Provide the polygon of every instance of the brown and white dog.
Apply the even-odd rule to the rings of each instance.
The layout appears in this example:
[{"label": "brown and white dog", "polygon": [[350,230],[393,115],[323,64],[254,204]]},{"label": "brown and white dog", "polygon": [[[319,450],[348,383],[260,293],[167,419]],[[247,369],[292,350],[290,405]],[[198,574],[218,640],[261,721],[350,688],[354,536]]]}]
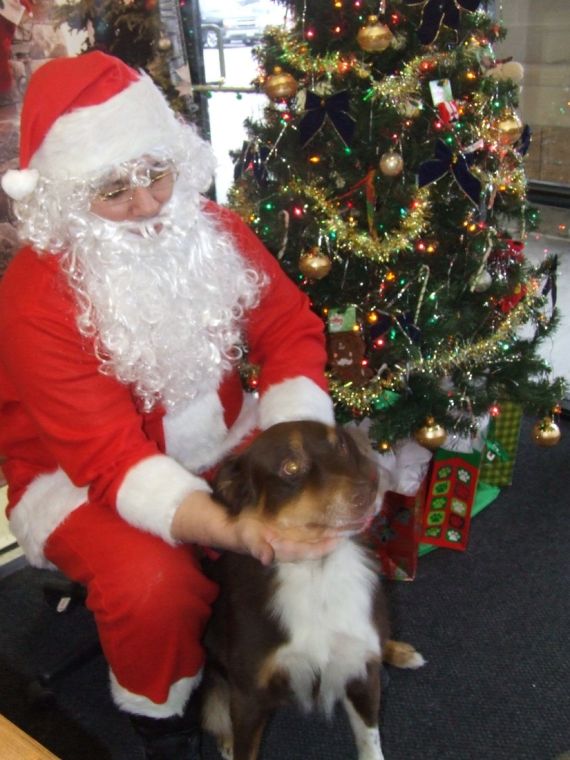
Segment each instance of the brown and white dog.
[{"label": "brown and white dog", "polygon": [[257,760],[264,725],[276,708],[294,701],[307,711],[317,707],[330,716],[337,701],[346,707],[358,751],[358,760],[383,760],[378,724],[380,697],[380,671],[382,659],[400,667],[417,668],[425,661],[410,645],[389,640],[389,626],[377,565],[358,538],[381,506],[376,466],[346,430],[313,422],[286,422],[266,430],[242,452],[229,458],[222,466],[215,484],[215,495],[233,516],[247,509],[271,521],[289,536],[319,536],[333,527],[346,535],[334,550],[324,558],[262,566],[256,559],[227,552],[213,564],[212,573],[221,589],[206,636],[207,664],[204,679],[203,727],[215,736],[223,756],[235,760]]}]

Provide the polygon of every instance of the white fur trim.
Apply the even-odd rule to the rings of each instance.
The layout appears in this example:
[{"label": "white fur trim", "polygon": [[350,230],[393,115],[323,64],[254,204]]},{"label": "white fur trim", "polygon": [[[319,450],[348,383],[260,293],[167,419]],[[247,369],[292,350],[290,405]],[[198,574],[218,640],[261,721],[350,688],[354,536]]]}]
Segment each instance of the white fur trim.
[{"label": "white fur trim", "polygon": [[87,501],[88,489],[76,487],[62,470],[59,469],[51,473],[38,476],[28,487],[20,500],[11,512],[9,520],[10,529],[31,565],[36,567],[53,569],[55,567],[44,557],[44,546],[47,539],[59,524],[73,511]]},{"label": "white fur trim", "polygon": [[225,439],[219,455],[218,460],[237,446],[250,432],[259,427],[259,399],[257,394],[251,393],[244,393],[242,407],[237,419],[230,429],[228,434]]},{"label": "white fur trim", "polygon": [[130,692],[120,685],[113,672],[109,670],[111,693],[113,700],[119,708],[129,713],[154,718],[165,718],[183,715],[186,705],[191,694],[200,683],[202,676],[202,670],[196,676],[182,678],[171,686],[167,700],[163,703],[156,703],[144,696]]},{"label": "white fur trim", "polygon": [[127,473],[122,483],[117,496],[117,511],[129,524],[159,536],[172,546],[176,543],[169,530],[175,513],[184,498],[193,491],[211,491],[206,481],[191,474],[171,458],[163,455],[157,455],[145,459],[133,466]]},{"label": "white fur trim", "polygon": [[215,463],[219,457],[220,448],[228,431],[224,420],[223,411],[219,396],[216,392],[210,392],[199,396],[175,412],[168,412],[163,420],[163,426],[167,453],[184,466],[194,471],[204,469]]},{"label": "white fur trim", "polygon": [[62,116],[56,120],[30,161],[30,166],[38,170],[41,175],[53,180],[69,178],[84,178],[123,162],[138,158],[177,141],[180,133],[180,126],[164,97],[148,76],[143,75],[139,80],[103,103],[78,109]]},{"label": "white fur trim", "polygon": [[334,425],[334,417],[333,404],[329,395],[325,392],[314,382],[307,377],[299,376],[270,387],[266,393],[261,397],[260,406],[260,427],[265,429],[280,422],[296,420],[311,420],[330,425]]},{"label": "white fur trim", "polygon": [[242,406],[237,419],[229,431],[225,424],[222,407],[217,392],[202,396],[176,412],[167,412],[163,420],[163,426],[167,454],[187,468],[195,472],[203,471],[213,466],[228,452],[232,449],[250,432],[257,426],[257,398],[252,394],[244,394]]},{"label": "white fur trim", "polygon": [[3,190],[8,196],[14,200],[19,201],[30,195],[34,191],[39,179],[39,172],[35,169],[22,169],[20,170],[9,170],[2,176],[1,183]]}]

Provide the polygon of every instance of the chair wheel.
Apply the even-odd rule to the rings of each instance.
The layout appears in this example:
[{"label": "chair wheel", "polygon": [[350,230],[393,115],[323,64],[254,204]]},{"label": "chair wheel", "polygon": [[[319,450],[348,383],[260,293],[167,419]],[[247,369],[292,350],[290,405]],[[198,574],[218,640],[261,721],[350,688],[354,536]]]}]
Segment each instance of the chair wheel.
[{"label": "chair wheel", "polygon": [[30,683],[28,687],[27,694],[28,701],[31,706],[43,708],[52,706],[56,700],[56,693],[49,688],[44,686],[37,680]]}]

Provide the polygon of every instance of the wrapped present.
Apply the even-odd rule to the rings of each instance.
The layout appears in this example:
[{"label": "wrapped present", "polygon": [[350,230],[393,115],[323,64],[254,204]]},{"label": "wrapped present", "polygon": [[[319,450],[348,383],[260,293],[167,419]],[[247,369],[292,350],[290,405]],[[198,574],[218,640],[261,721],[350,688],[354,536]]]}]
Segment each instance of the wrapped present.
[{"label": "wrapped present", "polygon": [[480,476],[481,480],[490,485],[501,487],[511,485],[522,420],[522,408],[518,405],[508,401],[500,403],[501,413],[492,419],[490,424],[486,442],[486,447],[482,463]]},{"label": "wrapped present", "polygon": [[381,484],[385,490],[381,511],[374,520],[365,537],[368,544],[373,550],[379,561],[379,568],[382,575],[392,580],[413,580],[416,576],[418,557],[418,546],[421,529],[421,520],[427,485],[427,474],[431,457],[431,453],[412,440],[398,443],[393,451],[377,456]]},{"label": "wrapped present", "polygon": [[484,442],[482,431],[477,438],[451,437],[446,441],[446,447],[437,449],[433,459],[422,520],[421,543],[463,551],[467,548],[472,511],[476,495]]},{"label": "wrapped present", "polygon": [[381,575],[393,580],[413,580],[416,576],[418,560],[418,551],[421,529],[421,521],[427,485],[427,476],[422,482],[416,494],[408,496],[391,491],[386,492],[380,514],[376,517],[367,534],[367,540],[378,558]]},{"label": "wrapped present", "polygon": [[459,110],[456,101],[449,101],[447,102],[442,102],[438,104],[437,109],[440,116],[441,121],[446,125],[458,120],[459,118]]},{"label": "wrapped present", "polygon": [[[471,509],[471,519],[496,500],[500,493],[500,488],[489,485],[481,480],[480,476],[479,479],[474,502]],[[438,548],[436,545],[421,542],[417,551],[420,558],[425,555]]]}]

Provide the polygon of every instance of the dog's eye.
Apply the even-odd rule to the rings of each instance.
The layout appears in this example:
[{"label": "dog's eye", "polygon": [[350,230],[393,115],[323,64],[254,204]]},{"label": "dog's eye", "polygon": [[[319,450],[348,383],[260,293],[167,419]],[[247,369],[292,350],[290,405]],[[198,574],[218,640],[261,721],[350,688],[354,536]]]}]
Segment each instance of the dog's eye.
[{"label": "dog's eye", "polygon": [[299,474],[302,470],[301,464],[298,460],[292,459],[286,459],[281,463],[280,470],[280,475],[284,477],[291,477]]}]

